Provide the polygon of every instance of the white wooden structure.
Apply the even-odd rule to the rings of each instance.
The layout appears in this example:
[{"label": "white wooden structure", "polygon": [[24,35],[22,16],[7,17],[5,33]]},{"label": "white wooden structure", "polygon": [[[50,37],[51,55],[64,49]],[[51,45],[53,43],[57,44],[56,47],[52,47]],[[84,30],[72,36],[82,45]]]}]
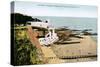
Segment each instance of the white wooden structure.
[{"label": "white wooden structure", "polygon": [[54,29],[49,29],[49,33],[45,35],[45,38],[39,38],[39,41],[41,45],[48,45],[53,44],[53,43],[58,41],[58,39],[59,39],[57,35],[54,31]]},{"label": "white wooden structure", "polygon": [[52,27],[49,23],[50,22],[29,22],[26,24],[34,27],[37,27],[44,28],[48,29],[48,33],[46,34],[44,38],[39,38],[39,41],[41,45],[49,45],[55,43],[53,42],[57,42],[59,38],[58,37],[56,32],[55,34],[55,28]]}]

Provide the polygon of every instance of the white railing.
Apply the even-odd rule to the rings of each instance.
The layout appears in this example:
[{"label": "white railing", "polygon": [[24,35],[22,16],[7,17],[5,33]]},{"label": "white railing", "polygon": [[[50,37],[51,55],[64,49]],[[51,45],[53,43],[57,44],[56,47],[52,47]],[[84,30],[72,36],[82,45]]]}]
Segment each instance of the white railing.
[{"label": "white railing", "polygon": [[[39,41],[41,45],[48,45],[53,44],[53,43],[58,41],[59,38],[58,37],[56,33],[54,32],[48,31],[50,32],[46,35],[45,34],[45,38],[39,38]],[[52,30],[54,31],[54,29]]]},{"label": "white railing", "polygon": [[39,27],[44,28],[48,28],[49,24],[45,22],[27,22],[27,25],[30,26]]}]

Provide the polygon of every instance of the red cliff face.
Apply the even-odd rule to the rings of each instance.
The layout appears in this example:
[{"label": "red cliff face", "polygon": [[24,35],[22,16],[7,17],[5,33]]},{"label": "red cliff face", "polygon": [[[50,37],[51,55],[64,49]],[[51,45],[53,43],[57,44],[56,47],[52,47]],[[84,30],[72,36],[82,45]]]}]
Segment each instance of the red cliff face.
[{"label": "red cliff face", "polygon": [[32,43],[32,44],[36,46],[36,48],[41,48],[41,46],[37,38],[38,34],[38,32],[32,30],[32,29],[29,25],[28,30],[29,31],[27,31],[30,39]]}]

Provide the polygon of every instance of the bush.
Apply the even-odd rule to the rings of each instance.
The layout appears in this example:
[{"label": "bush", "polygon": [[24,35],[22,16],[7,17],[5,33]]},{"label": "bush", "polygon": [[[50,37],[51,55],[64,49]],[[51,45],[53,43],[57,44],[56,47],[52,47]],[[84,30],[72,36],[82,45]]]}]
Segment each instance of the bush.
[{"label": "bush", "polygon": [[[17,35],[18,33],[20,33],[21,31],[19,31],[19,30],[15,31],[15,39],[14,42],[16,43],[14,44],[14,58],[15,58],[15,60],[14,63],[15,65],[30,65],[30,64],[40,64],[42,62],[39,60],[39,58],[38,58],[38,53],[37,53],[37,50],[36,47],[32,45],[28,38],[27,38],[27,35],[24,35],[24,37],[23,38]],[[25,34],[26,34],[26,33]]]}]

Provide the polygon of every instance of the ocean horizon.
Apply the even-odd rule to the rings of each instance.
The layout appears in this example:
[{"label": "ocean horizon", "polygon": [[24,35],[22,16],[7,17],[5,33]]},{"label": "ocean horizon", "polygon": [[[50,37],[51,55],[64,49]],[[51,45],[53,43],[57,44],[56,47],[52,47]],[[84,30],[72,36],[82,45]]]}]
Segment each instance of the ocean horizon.
[{"label": "ocean horizon", "polygon": [[56,28],[62,27],[65,26],[69,28],[70,29],[82,30],[87,29],[92,29],[92,31],[90,32],[97,33],[97,18],[91,18],[77,17],[61,17],[47,16],[34,16],[33,19],[34,17],[44,21],[47,20],[49,20],[50,24],[51,24]]}]

